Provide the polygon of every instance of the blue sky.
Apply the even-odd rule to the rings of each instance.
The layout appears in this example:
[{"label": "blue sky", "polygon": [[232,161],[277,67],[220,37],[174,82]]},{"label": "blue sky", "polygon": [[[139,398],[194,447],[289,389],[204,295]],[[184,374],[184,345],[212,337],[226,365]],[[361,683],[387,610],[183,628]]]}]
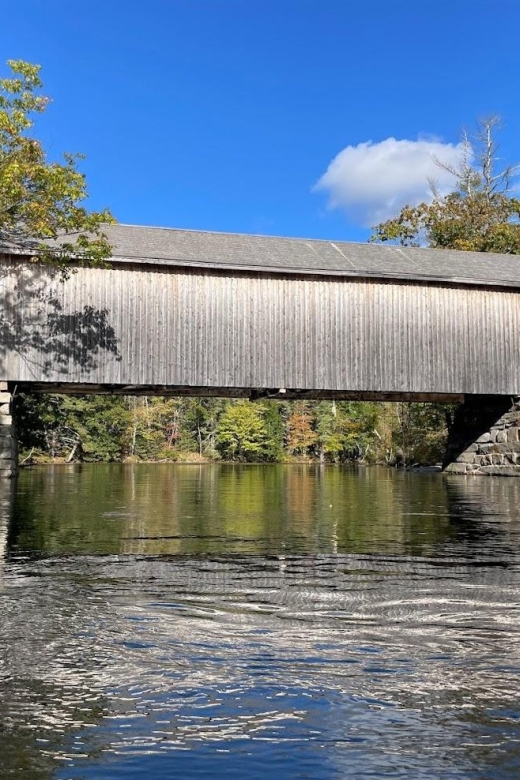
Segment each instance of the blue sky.
[{"label": "blue sky", "polygon": [[503,157],[510,162],[520,161],[520,105],[518,99],[520,4],[519,0],[183,0],[0,0],[0,62],[12,58],[41,63],[45,90],[54,101],[34,131],[54,158],[64,150],[84,152],[92,208],[109,206],[120,222],[187,228],[364,241],[369,224],[399,207],[402,201],[421,197],[433,152],[448,160],[456,156],[460,130],[484,114],[499,113],[506,124],[501,136]]}]

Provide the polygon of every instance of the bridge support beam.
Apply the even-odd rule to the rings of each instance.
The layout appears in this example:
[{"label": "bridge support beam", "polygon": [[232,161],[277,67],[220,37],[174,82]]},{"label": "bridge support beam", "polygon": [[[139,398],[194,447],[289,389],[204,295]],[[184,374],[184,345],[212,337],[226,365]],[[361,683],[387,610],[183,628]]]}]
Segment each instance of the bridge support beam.
[{"label": "bridge support beam", "polygon": [[520,397],[496,396],[467,396],[465,402],[457,409],[449,434],[444,465],[445,472],[454,474],[520,476]]},{"label": "bridge support beam", "polygon": [[18,462],[17,451],[17,444],[12,414],[12,396],[8,389],[7,382],[0,381],[0,478],[11,477],[16,475]]}]

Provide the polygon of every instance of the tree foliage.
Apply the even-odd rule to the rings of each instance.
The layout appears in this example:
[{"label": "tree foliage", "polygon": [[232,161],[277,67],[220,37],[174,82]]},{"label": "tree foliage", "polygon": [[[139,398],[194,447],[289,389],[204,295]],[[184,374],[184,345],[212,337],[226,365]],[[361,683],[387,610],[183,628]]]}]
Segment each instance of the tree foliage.
[{"label": "tree foliage", "polygon": [[431,181],[433,201],[413,206],[407,205],[394,217],[376,226],[371,240],[396,243],[405,246],[419,246],[425,244],[433,248],[520,254],[520,200],[511,195],[511,184],[516,170],[510,165],[500,169],[499,150],[495,135],[499,122],[496,116],[479,121],[474,137],[463,133],[461,161],[457,167],[447,165],[440,160],[436,160],[438,165],[453,175],[454,190],[446,195],[439,194]]},{"label": "tree foliage", "polygon": [[287,445],[289,452],[293,455],[309,455],[316,442],[318,437],[313,425],[313,420],[312,409],[310,403],[306,401],[299,401],[294,404],[293,410],[287,421]]},{"label": "tree foliage", "polygon": [[228,407],[221,418],[217,437],[217,445],[224,456],[229,459],[250,461],[267,459],[269,441],[267,429],[261,408],[248,402],[237,402]]},{"label": "tree foliage", "polygon": [[0,243],[4,246],[16,248],[37,259],[62,268],[65,274],[70,261],[91,265],[102,264],[110,257],[110,246],[103,231],[103,225],[114,221],[109,211],[89,212],[83,204],[87,196],[85,176],[76,169],[81,155],[65,153],[61,162],[49,161],[41,143],[30,135],[36,115],[45,112],[50,100],[40,94],[42,83],[39,75],[40,67],[23,61],[8,60],[11,76],[0,79]]},{"label": "tree foliage", "polygon": [[326,401],[316,404],[316,420],[317,442],[320,459],[334,462],[338,461],[357,460],[363,458],[374,436],[375,421],[377,414],[377,405],[363,402],[331,402]]},{"label": "tree foliage", "polygon": [[442,457],[446,434],[446,406],[430,404],[385,404],[368,402],[324,401],[234,401],[218,398],[207,398],[128,396],[75,396],[18,394],[15,399],[15,412],[22,459],[30,455],[30,460],[89,461],[161,460],[176,461],[210,460],[221,459],[246,462],[272,462],[296,459],[316,459],[330,463],[391,461],[397,449],[403,449],[408,464],[439,462]]}]

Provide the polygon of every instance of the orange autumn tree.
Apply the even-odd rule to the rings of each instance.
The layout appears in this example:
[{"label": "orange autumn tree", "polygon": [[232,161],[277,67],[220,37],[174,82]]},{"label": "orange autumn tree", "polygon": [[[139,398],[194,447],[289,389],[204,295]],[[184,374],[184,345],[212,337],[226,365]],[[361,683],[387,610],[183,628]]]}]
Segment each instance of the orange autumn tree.
[{"label": "orange autumn tree", "polygon": [[316,442],[318,437],[316,432],[313,428],[314,420],[314,416],[309,407],[308,402],[296,402],[292,413],[287,420],[287,446],[290,453],[294,455],[302,455],[309,454],[309,450]]}]

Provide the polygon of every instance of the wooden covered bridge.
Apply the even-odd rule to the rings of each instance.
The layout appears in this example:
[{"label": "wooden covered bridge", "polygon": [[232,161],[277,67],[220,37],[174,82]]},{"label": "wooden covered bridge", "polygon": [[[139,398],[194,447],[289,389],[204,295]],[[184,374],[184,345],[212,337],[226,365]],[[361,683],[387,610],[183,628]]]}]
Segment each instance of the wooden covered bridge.
[{"label": "wooden covered bridge", "polygon": [[[119,225],[105,229],[114,251],[110,269],[80,268],[64,282],[53,269],[33,263],[15,251],[0,253],[0,376],[4,408],[13,389],[74,393],[96,392],[223,395],[240,397],[329,398],[473,402],[471,416],[480,419],[470,436],[511,407],[511,397],[520,394],[520,259],[512,256],[296,239],[214,233]],[[509,462],[483,465],[517,465]]]}]

